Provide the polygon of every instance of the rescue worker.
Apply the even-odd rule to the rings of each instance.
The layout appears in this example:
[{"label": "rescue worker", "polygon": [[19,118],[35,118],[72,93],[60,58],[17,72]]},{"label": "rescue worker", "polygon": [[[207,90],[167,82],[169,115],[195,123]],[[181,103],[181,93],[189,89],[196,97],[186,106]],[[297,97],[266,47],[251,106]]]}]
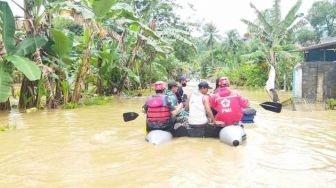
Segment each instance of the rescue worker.
[{"label": "rescue worker", "polygon": [[217,113],[215,117],[216,121],[223,121],[225,126],[231,125],[239,123],[243,115],[243,109],[249,106],[249,104],[248,100],[242,97],[238,94],[234,92],[232,92],[229,88],[230,82],[228,78],[226,77],[221,77],[218,81],[218,88],[215,92],[215,94],[211,96],[210,101],[210,107],[217,111]]},{"label": "rescue worker", "polygon": [[161,81],[157,81],[154,85],[154,89],[156,93],[156,95],[150,96],[145,103],[143,107],[143,111],[147,114],[146,126],[146,130],[148,133],[153,130],[162,130],[167,131],[172,133],[173,131],[173,127],[176,120],[175,116],[180,112],[183,106],[182,104],[177,105],[176,108],[173,106],[168,96],[164,94],[165,88],[166,88],[165,83]]}]

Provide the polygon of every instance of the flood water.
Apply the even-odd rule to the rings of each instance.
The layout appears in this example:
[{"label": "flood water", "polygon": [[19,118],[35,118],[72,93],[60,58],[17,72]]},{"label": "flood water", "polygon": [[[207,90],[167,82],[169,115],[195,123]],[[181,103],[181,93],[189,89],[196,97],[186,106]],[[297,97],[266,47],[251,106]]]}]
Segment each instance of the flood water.
[{"label": "flood water", "polygon": [[251,99],[251,104],[257,111],[254,124],[246,125],[247,141],[242,146],[234,147],[223,144],[216,139],[178,138],[169,143],[156,146],[147,143],[144,139],[144,133],[145,115],[140,115],[136,120],[124,123],[122,119],[122,113],[130,111],[141,112],[141,107],[144,102],[145,98],[128,99],[124,98],[116,98],[108,105],[87,107],[71,110],[52,110],[25,114],[14,112],[0,114],[0,125],[8,125],[14,128],[0,133],[0,187],[155,187],[324,187],[336,187],[336,111],[292,111],[285,109],[279,114],[266,111],[260,108],[258,104],[267,99],[267,95],[252,91],[240,91]]}]

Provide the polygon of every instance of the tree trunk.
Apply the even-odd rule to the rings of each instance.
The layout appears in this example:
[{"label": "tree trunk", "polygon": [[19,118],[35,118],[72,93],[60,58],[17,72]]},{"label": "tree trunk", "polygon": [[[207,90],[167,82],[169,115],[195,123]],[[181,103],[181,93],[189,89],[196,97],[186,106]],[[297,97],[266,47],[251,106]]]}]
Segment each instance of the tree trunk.
[{"label": "tree trunk", "polygon": [[[142,40],[141,37],[138,36],[137,41],[134,47],[131,52],[131,57],[129,58],[127,62],[126,67],[130,69],[134,66],[134,62],[136,55],[139,50],[145,43],[146,42]],[[122,92],[120,91],[124,88],[125,82],[127,78],[128,74],[126,72],[124,76],[123,76],[121,81],[118,87],[118,92]],[[157,30],[156,29],[156,23],[155,19],[154,19],[149,22],[148,27],[153,31]],[[142,32],[142,31],[138,31],[141,33],[145,36],[148,36]]]},{"label": "tree trunk", "polygon": [[211,44],[211,64],[213,67],[214,63],[213,50],[213,44]]},{"label": "tree trunk", "polygon": [[[135,59],[135,57],[140,48],[143,44],[143,41],[139,38],[141,37],[138,37],[137,42],[133,49],[132,50],[131,56],[128,60],[126,64],[126,66],[129,70],[130,69],[133,67],[134,63],[133,63]],[[122,78],[120,83],[118,87],[118,92],[121,92],[124,87],[126,79],[127,79],[128,73],[126,72]]]},{"label": "tree trunk", "polygon": [[11,109],[9,97],[6,102],[1,102],[0,105],[0,111],[10,111]]},{"label": "tree trunk", "polygon": [[[266,85],[267,92],[270,94],[273,101],[274,102],[278,102],[280,101],[277,93],[275,89],[276,69],[277,70],[276,54],[271,47],[270,52],[270,62],[269,62],[271,67],[270,74],[269,73],[268,79]],[[272,70],[272,68],[274,72],[271,75]]]},{"label": "tree trunk", "polygon": [[[24,75],[24,77],[21,83],[20,95],[18,108],[20,109],[18,110],[25,110],[28,108],[36,107],[37,103],[37,81],[29,81]],[[33,18],[32,14],[34,2],[33,0],[24,0],[24,5],[25,13],[24,18],[25,16],[24,24],[24,28],[27,34],[33,34],[34,31],[33,26]]]},{"label": "tree trunk", "polygon": [[87,71],[87,65],[89,61],[85,54],[83,58],[79,68],[75,83],[75,86],[72,98],[71,99],[72,102],[77,103],[79,102],[81,89],[81,84],[84,79],[85,75]]},{"label": "tree trunk", "polygon": [[88,91],[89,87],[89,83],[85,83],[84,86],[84,91]]},{"label": "tree trunk", "polygon": [[60,101],[58,102],[62,101],[62,91],[60,81],[58,78],[55,82],[55,88],[56,86],[55,91],[55,100]]},{"label": "tree trunk", "polygon": [[19,104],[18,108],[21,110],[25,110],[28,108],[36,107],[37,103],[37,95],[36,97],[37,91],[36,93],[37,87],[37,81],[29,81],[25,76],[22,82],[20,93]]},{"label": "tree trunk", "polygon": [[89,33],[89,39],[86,50],[85,50],[77,75],[75,83],[75,86],[72,98],[71,99],[72,102],[77,103],[78,103],[80,98],[81,84],[83,81],[85,77],[85,74],[87,74],[87,69],[88,71],[91,55],[91,48],[93,40],[94,34],[93,30],[92,29],[92,24],[90,24],[86,27],[89,28],[90,28]]},{"label": "tree trunk", "polygon": [[286,91],[287,91],[287,75],[288,74],[284,73],[284,83],[283,90]]},{"label": "tree trunk", "polygon": [[[97,89],[96,93],[99,95],[103,95],[104,93],[103,82],[102,75],[103,77],[101,67],[102,67],[103,59],[100,57],[99,56],[97,66],[98,70],[97,85]],[[99,38],[100,42],[99,40],[97,47],[97,50],[100,51],[102,50],[102,42]]]}]

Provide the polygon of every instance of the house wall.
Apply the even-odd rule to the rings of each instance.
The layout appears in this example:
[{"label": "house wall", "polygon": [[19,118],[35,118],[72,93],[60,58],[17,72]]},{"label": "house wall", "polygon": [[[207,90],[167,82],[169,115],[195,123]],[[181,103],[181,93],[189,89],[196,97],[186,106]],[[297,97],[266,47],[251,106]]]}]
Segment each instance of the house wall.
[{"label": "house wall", "polygon": [[296,98],[302,98],[302,69],[301,65],[296,67],[295,68],[293,74],[293,86],[292,95]]},{"label": "house wall", "polygon": [[307,99],[316,101],[320,101],[324,100],[328,98],[336,98],[336,62],[305,62],[302,66],[302,97]]}]

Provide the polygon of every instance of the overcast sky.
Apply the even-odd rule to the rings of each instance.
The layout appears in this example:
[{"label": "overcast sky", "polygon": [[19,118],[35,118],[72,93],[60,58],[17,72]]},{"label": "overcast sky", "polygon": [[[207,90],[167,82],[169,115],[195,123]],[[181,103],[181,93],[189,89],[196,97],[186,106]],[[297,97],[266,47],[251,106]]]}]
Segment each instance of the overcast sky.
[{"label": "overcast sky", "polygon": [[[250,1],[260,10],[271,8],[273,4],[273,0],[176,0],[176,2],[184,8],[176,10],[183,20],[189,20],[193,22],[198,21],[204,24],[204,23],[211,22],[215,24],[220,32],[218,33],[224,36],[227,31],[234,29],[237,29],[242,36],[247,28],[245,24],[240,21],[243,18],[247,19],[252,21],[256,19],[256,15],[253,9],[249,5]],[[294,4],[295,4],[296,0],[281,0],[282,14],[283,18]],[[309,9],[316,0],[304,0],[299,11],[306,15]],[[22,15],[22,11],[9,0],[4,0],[9,2],[12,9],[15,15]],[[23,0],[13,0],[21,4],[22,4]],[[194,11],[193,11],[188,4],[192,4]]]},{"label": "overcast sky", "polygon": [[[14,16],[23,16],[23,11],[10,0],[1,0],[7,2],[8,2],[10,7],[11,7],[12,13],[13,11]],[[23,0],[14,0],[14,1],[22,6],[23,6]]]},{"label": "overcast sky", "polygon": [[[184,20],[199,21],[203,23],[211,22],[215,24],[220,32],[218,33],[224,36],[227,31],[234,29],[237,29],[242,36],[246,30],[246,24],[240,21],[242,18],[247,19],[252,21],[256,19],[256,15],[253,9],[249,5],[251,1],[259,10],[271,8],[273,4],[273,0],[175,0],[185,8],[177,11],[181,16]],[[280,5],[282,9],[282,17],[284,17],[290,9],[296,2],[296,0],[282,0]],[[300,12],[306,14],[312,5],[316,0],[304,0],[299,11]],[[188,4],[192,4],[195,11],[193,11],[189,8]]]}]

